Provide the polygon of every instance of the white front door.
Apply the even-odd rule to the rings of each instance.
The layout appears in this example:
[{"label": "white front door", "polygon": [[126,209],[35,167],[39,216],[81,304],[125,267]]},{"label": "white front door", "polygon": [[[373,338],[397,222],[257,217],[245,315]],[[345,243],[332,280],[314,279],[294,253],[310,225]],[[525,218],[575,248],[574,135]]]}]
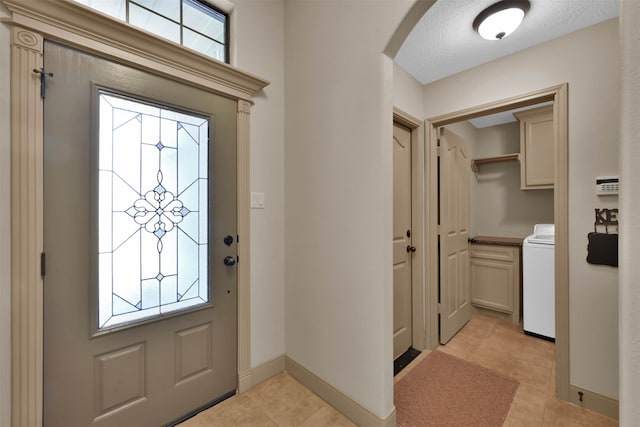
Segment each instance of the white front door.
[{"label": "white front door", "polygon": [[411,131],[398,123],[394,123],[393,145],[394,167],[393,251],[394,291],[394,322],[393,326],[394,334],[394,359],[404,353],[412,344],[412,256],[416,249],[412,246],[411,231],[411,197],[412,193],[411,182]]},{"label": "white front door", "polygon": [[44,65],[55,76],[47,79],[44,106],[44,244],[47,262],[44,283],[44,426],[157,426],[167,424],[198,408],[234,393],[237,379],[236,164],[236,101],[49,42],[45,44]]},{"label": "white front door", "polygon": [[470,159],[468,142],[446,128],[440,128],[440,185],[439,189],[440,229],[440,340],[443,345],[456,334],[470,318],[470,252],[469,248],[470,206]]}]

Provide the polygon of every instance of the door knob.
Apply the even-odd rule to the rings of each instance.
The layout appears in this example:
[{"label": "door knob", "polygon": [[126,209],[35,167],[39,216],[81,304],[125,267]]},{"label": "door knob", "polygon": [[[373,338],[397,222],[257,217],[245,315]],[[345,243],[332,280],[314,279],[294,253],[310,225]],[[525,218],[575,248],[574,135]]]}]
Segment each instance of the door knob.
[{"label": "door knob", "polygon": [[223,241],[227,246],[231,246],[231,243],[232,245],[234,239],[233,238],[231,235],[228,235],[224,237]]},{"label": "door knob", "polygon": [[232,257],[230,256],[226,256],[223,261],[226,266],[232,266],[236,264],[236,260]]},{"label": "door knob", "polygon": [[409,245],[408,245],[406,249],[408,251],[406,252],[412,253],[416,252],[416,247]]}]

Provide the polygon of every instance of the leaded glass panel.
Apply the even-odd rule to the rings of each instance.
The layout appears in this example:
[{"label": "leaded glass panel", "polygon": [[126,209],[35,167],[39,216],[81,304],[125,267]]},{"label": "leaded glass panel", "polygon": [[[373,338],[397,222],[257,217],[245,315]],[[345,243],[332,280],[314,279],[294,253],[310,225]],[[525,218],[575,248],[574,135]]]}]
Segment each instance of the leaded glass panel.
[{"label": "leaded glass panel", "polygon": [[98,268],[99,328],[104,329],[207,303],[209,299],[208,276],[208,145],[209,123],[207,118],[168,109],[102,91],[99,98],[98,194]]}]

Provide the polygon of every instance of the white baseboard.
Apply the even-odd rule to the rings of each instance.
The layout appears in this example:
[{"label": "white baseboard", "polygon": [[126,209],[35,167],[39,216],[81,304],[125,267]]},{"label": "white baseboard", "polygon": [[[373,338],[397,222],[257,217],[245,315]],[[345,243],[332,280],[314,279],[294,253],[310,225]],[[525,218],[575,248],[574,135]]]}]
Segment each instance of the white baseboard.
[{"label": "white baseboard", "polygon": [[289,357],[285,355],[285,369],[289,374],[356,424],[361,426],[382,427],[396,427],[396,414],[395,409],[385,418],[380,418],[358,403]]},{"label": "white baseboard", "polygon": [[619,420],[619,404],[618,400],[605,396],[570,384],[569,389],[569,400],[573,403],[579,406],[606,416],[615,420]]},{"label": "white baseboard", "polygon": [[285,369],[285,355],[281,355],[271,360],[238,374],[238,392],[242,393],[247,391],[256,385],[284,371]]}]

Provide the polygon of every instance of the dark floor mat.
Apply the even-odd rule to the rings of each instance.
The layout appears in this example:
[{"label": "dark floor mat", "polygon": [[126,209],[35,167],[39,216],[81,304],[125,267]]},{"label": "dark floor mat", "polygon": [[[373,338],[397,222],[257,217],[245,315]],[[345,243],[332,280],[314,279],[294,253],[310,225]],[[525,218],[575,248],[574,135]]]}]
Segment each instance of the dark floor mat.
[{"label": "dark floor mat", "polygon": [[410,347],[407,351],[398,357],[394,362],[394,376],[396,375],[417,357],[422,352],[417,350],[412,347]]}]

